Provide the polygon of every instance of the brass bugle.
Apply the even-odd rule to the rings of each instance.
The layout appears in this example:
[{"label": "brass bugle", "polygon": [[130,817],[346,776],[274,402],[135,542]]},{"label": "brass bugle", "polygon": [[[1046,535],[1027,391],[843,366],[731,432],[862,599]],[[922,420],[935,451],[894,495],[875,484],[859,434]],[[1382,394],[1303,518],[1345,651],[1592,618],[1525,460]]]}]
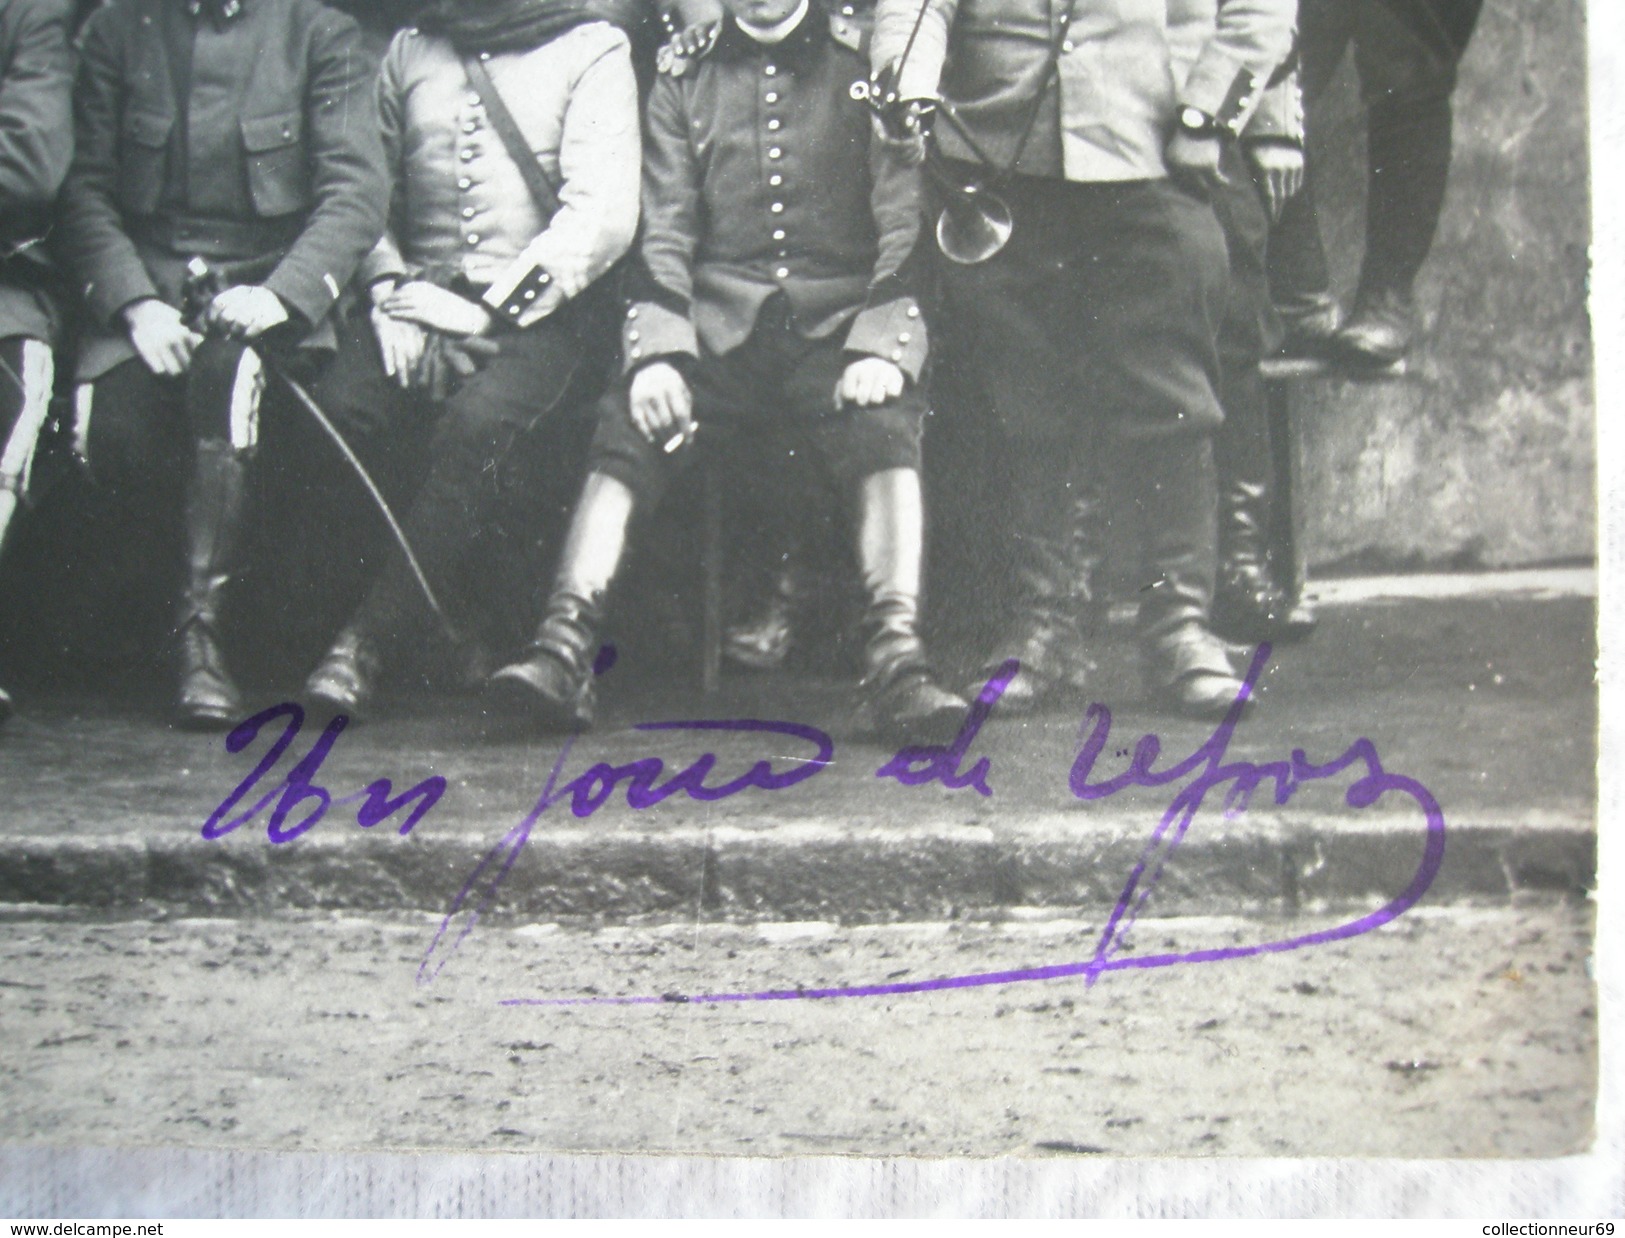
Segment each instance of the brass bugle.
[{"label": "brass bugle", "polygon": [[[926,167],[944,196],[945,205],[938,217],[935,230],[939,248],[945,257],[958,264],[973,265],[986,261],[999,252],[1009,240],[1013,229],[1013,219],[1008,205],[1000,195],[978,179],[962,182],[947,171],[933,143],[927,150]],[[937,112],[952,126],[984,167],[994,166],[986,153],[971,135],[951,104],[941,101]]]}]

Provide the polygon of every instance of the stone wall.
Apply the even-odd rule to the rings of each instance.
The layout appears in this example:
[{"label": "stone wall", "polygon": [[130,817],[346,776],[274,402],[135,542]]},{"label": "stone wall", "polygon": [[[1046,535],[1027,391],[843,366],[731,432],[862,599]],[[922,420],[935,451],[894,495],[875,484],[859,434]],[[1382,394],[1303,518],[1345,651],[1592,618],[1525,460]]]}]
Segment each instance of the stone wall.
[{"label": "stone wall", "polygon": [[[1311,516],[1307,539],[1311,564],[1325,567],[1502,566],[1593,556],[1595,549],[1594,413],[1586,293],[1589,232],[1584,0],[1489,0],[1462,69],[1455,105],[1456,148],[1444,218],[1418,290],[1426,337],[1404,384],[1306,383],[1299,398]],[[1357,275],[1363,215],[1363,125],[1348,64],[1320,110],[1312,156],[1323,170],[1323,225],[1338,284],[1347,299]]]}]

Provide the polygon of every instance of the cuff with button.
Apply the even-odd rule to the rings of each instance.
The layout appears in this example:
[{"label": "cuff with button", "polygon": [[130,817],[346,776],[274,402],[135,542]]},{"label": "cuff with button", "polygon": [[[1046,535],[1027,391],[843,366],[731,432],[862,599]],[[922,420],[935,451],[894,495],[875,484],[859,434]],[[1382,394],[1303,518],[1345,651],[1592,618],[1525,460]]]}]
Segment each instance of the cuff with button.
[{"label": "cuff with button", "polygon": [[641,302],[628,308],[622,324],[623,372],[628,374],[656,360],[674,361],[678,357],[696,358],[699,354],[697,332],[690,318],[667,307],[653,302]]},{"label": "cuff with button", "polygon": [[929,350],[927,326],[918,305],[912,298],[903,297],[864,309],[854,319],[845,342],[845,351],[876,356],[895,363],[912,382],[918,383],[924,370]]}]

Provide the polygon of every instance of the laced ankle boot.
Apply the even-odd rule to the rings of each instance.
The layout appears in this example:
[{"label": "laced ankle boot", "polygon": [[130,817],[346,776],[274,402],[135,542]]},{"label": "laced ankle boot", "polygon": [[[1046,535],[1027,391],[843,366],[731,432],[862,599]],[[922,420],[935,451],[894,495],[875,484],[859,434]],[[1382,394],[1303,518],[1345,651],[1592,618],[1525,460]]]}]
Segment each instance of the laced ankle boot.
[{"label": "laced ankle boot", "polygon": [[494,708],[503,714],[525,718],[540,729],[554,731],[578,731],[592,727],[596,705],[593,676],[601,611],[596,601],[565,590],[555,590],[525,658],[495,671],[488,682],[488,693]]},{"label": "laced ankle boot", "polygon": [[381,662],[377,643],[359,621],[352,621],[340,633],[319,664],[307,679],[302,694],[308,712],[314,715],[345,716],[353,722],[366,720]]},{"label": "laced ankle boot", "polygon": [[589,475],[574,513],[552,593],[526,657],[495,672],[487,682],[487,694],[494,711],[525,719],[543,730],[580,731],[593,725],[596,703],[594,682],[603,602],[618,569],[636,500],[625,484],[600,472]]}]

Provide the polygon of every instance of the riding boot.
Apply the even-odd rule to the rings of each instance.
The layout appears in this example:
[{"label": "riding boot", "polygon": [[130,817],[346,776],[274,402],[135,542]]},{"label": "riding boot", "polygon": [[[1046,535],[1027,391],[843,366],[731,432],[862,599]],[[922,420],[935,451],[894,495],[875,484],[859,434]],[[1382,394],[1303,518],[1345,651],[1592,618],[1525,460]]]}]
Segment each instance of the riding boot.
[{"label": "riding boot", "polygon": [[1225,361],[1221,395],[1225,419],[1212,440],[1218,491],[1218,576],[1212,611],[1212,627],[1224,638],[1247,644],[1276,639],[1290,607],[1290,599],[1272,577],[1268,549],[1272,504],[1272,445],[1263,385],[1255,359],[1239,357]]},{"label": "riding boot", "polygon": [[197,442],[194,468],[186,496],[185,529],[188,556],[186,582],[178,614],[180,676],[177,709],[178,724],[189,729],[224,729],[242,718],[241,697],[226,668],[219,641],[221,603],[224,589],[236,568],[242,520],[246,502],[246,455],[222,439],[205,439]]},{"label": "riding boot", "polygon": [[424,609],[410,565],[399,548],[391,548],[380,575],[303,686],[302,699],[312,716],[346,716],[352,723],[366,720],[385,657],[415,631]]},{"label": "riding boot", "polygon": [[593,473],[587,478],[571,524],[550,598],[526,657],[495,672],[487,683],[492,710],[526,719],[541,729],[575,731],[591,727],[595,710],[594,674],[603,601],[618,570],[636,498],[626,484],[605,474]]},{"label": "riding boot", "polygon": [[1101,628],[1106,603],[1098,582],[1106,544],[1105,508],[1096,479],[1059,474],[1025,487],[1018,498],[1015,535],[1015,615],[970,690],[978,693],[990,675],[1009,658],[1017,659],[1021,668],[1000,697],[999,710],[1008,716],[1029,713],[1060,692],[1082,692],[1095,668],[1086,651],[1087,641]]},{"label": "riding boot", "polygon": [[1143,680],[1153,704],[1188,717],[1207,719],[1224,716],[1241,688],[1223,644],[1208,627],[1215,577],[1215,515],[1217,503],[1210,442],[1206,437],[1172,436],[1142,443],[1130,475],[1137,479],[1135,499],[1140,513],[1147,585],[1141,589],[1138,628]]},{"label": "riding boot", "polygon": [[858,559],[866,601],[863,621],[865,674],[863,684],[876,733],[889,742],[920,744],[948,743],[957,732],[969,708],[965,700],[935,683],[917,627],[923,562],[924,516],[919,474],[910,468],[893,468],[868,475],[861,484],[857,525]]}]

